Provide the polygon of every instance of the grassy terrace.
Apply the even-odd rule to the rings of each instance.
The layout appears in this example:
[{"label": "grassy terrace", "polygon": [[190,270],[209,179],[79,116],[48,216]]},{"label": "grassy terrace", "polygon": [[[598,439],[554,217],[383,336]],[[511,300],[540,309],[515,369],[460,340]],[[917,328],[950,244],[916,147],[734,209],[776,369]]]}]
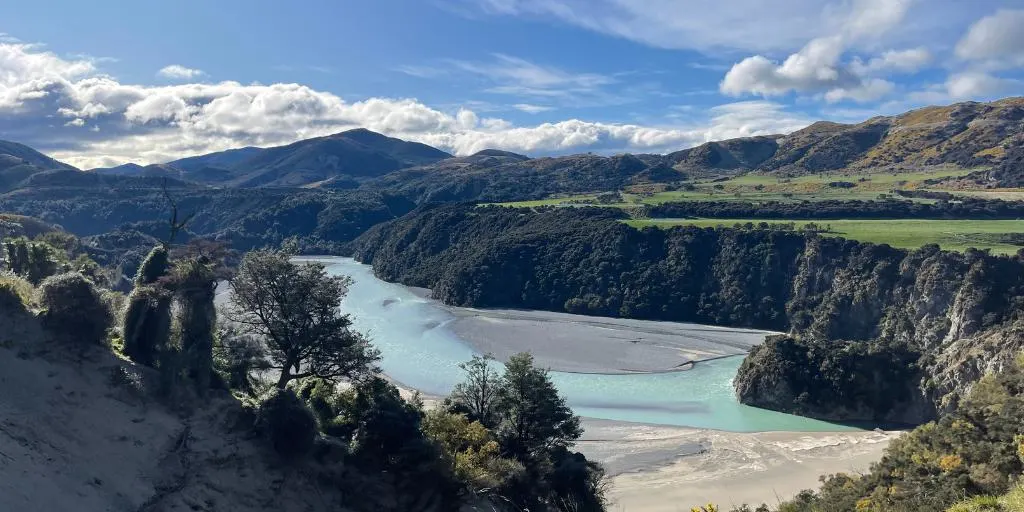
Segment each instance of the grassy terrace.
[{"label": "grassy terrace", "polygon": [[[791,202],[808,200],[815,201],[834,199],[847,199],[872,200],[895,189],[912,190],[928,190],[933,186],[927,181],[965,176],[976,170],[953,168],[934,168],[926,171],[903,173],[833,173],[786,178],[772,176],[749,174],[718,182],[700,181],[692,183],[692,190],[682,190],[645,193],[623,193],[623,202],[604,206],[625,207],[640,204],[658,204],[668,202],[699,200],[760,202],[765,201]],[[598,193],[508,203],[504,205],[518,207],[532,207],[548,205],[569,205],[594,203]],[[1007,190],[943,191],[984,198],[1024,199],[1024,190]],[[841,188],[829,186],[831,182],[848,182],[856,185],[852,188]]]},{"label": "grassy terrace", "polygon": [[[810,223],[832,228],[825,236],[836,236],[860,241],[887,244],[894,247],[912,249],[934,242],[947,250],[963,251],[971,247],[989,249],[998,254],[1014,254],[1023,246],[1014,244],[1011,239],[1015,234],[1018,242],[1024,239],[1024,221],[1012,220],[902,220],[838,220],[796,221],[792,222],[798,229]],[[692,225],[702,227],[729,227],[750,222],[756,225],[765,221],[749,219],[635,219],[624,222],[636,228],[652,226],[665,228],[682,225]],[[771,224],[789,224],[789,221],[766,221]]]},{"label": "grassy terrace", "polygon": [[[595,206],[626,207],[684,201],[739,201],[759,203],[769,201],[792,202],[836,199],[847,200],[874,200],[897,189],[910,190],[936,190],[960,195],[987,199],[1024,200],[1024,189],[968,190],[952,190],[935,187],[933,180],[961,177],[971,173],[974,169],[944,168],[939,167],[919,172],[891,173],[834,173],[786,178],[749,174],[721,181],[700,181],[692,183],[691,190],[682,190],[639,193],[622,192],[622,202],[596,205],[597,193],[503,204],[516,207],[561,206]],[[811,223],[832,228],[825,235],[876,243],[882,243],[901,248],[914,249],[926,244],[935,243],[948,250],[962,251],[971,247],[990,249],[993,253],[1014,254],[1024,245],[1024,221],[1009,220],[840,220],[792,221],[797,229]],[[765,221],[749,219],[633,219],[625,222],[635,227],[690,225],[705,227],[730,227],[736,224],[759,223]],[[854,188],[841,188],[828,185],[834,182],[846,182],[855,184]],[[769,224],[790,224],[784,220],[772,220]]]}]

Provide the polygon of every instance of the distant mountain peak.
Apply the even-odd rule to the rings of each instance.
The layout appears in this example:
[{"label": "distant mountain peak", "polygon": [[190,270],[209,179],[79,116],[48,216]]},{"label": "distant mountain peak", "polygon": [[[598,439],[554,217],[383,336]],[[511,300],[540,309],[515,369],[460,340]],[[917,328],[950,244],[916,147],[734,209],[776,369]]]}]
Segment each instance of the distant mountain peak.
[{"label": "distant mountain peak", "polygon": [[349,135],[368,134],[380,136],[385,137],[384,135],[378,132],[373,131],[367,128],[361,127],[343,131],[338,133],[337,135]]},{"label": "distant mountain peak", "polygon": [[340,138],[352,140],[362,143],[371,143],[390,140],[399,140],[365,128],[356,128],[340,132],[327,137],[330,138]]},{"label": "distant mountain peak", "polygon": [[508,151],[496,149],[484,149],[469,156],[476,157],[506,157],[524,160],[529,159],[528,156]]}]

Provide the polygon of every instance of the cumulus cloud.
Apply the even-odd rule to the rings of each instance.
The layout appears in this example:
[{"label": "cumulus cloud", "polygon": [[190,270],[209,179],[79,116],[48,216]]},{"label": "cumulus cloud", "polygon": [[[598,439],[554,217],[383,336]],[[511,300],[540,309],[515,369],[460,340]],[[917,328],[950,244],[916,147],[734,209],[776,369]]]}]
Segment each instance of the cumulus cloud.
[{"label": "cumulus cloud", "polygon": [[950,75],[945,85],[948,96],[953,99],[958,100],[997,96],[1008,92],[1023,85],[1019,80],[1001,78],[984,72],[971,71]]},{"label": "cumulus cloud", "polygon": [[[436,146],[460,155],[491,147],[538,155],[582,151],[671,151],[717,138],[790,131],[808,124],[809,120],[788,114],[782,106],[768,102],[743,102],[713,109],[708,117],[695,116],[673,127],[589,122],[576,119],[530,126],[516,126],[504,119],[479,116],[473,109],[438,110],[414,99],[372,98],[354,102],[299,84],[188,83],[160,86],[126,84],[101,73],[91,61],[63,58],[33,45],[0,43],[0,131],[4,137],[31,145],[85,169],[128,162],[154,163],[246,145],[271,146],[359,127]],[[568,77],[546,71],[526,74],[521,80],[537,86],[570,82],[580,86],[602,82],[597,78]],[[544,107],[524,103],[516,107],[528,111]]]},{"label": "cumulus cloud", "polygon": [[866,39],[876,38],[894,27],[903,20],[914,0],[856,0],[837,34],[813,39],[800,50],[786,58],[781,64],[761,55],[746,58],[732,67],[720,84],[720,90],[725,94],[736,96],[747,94],[775,96],[793,92],[818,94],[830,102],[849,100],[864,102],[878,100],[894,90],[894,84],[881,78],[873,78],[866,76],[872,73],[901,67],[907,70],[921,66],[925,56],[920,50],[890,51],[866,63],[857,59],[851,63],[843,63],[843,55],[855,44]]},{"label": "cumulus cloud", "polygon": [[781,104],[768,101],[746,101],[732,103],[718,106],[711,109],[712,116],[708,127],[702,133],[702,142],[734,138],[788,133],[805,127],[814,122],[809,117],[788,112]]},{"label": "cumulus cloud", "polygon": [[201,70],[175,64],[173,65],[169,65],[159,70],[157,74],[162,77],[177,80],[190,80],[205,75],[205,73]]},{"label": "cumulus cloud", "polygon": [[928,48],[920,47],[901,51],[891,50],[884,52],[879,56],[872,58],[866,62],[859,58],[855,58],[851,64],[851,68],[857,75],[868,75],[873,73],[889,71],[912,73],[920,70],[931,64],[933,57]]},{"label": "cumulus cloud", "polygon": [[953,63],[952,70],[945,81],[931,84],[921,90],[910,93],[907,97],[917,103],[940,103],[954,101],[988,99],[1021,91],[1024,83],[1012,69],[1024,67],[1024,33],[1020,29],[1024,24],[1024,10],[1011,10],[1001,9],[974,22],[956,44],[955,54],[959,61]]},{"label": "cumulus cloud", "polygon": [[956,47],[956,55],[964,60],[984,62],[994,67],[1011,67],[1024,66],[1024,10],[1000,10],[994,14],[983,18],[972,25],[967,33],[959,42]]}]

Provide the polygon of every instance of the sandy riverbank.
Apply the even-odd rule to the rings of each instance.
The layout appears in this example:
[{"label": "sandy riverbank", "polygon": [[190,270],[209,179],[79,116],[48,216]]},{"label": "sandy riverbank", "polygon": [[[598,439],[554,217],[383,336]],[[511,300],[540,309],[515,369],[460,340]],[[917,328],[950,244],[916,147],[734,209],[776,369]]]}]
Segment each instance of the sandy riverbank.
[{"label": "sandy riverbank", "polygon": [[590,373],[625,373],[670,371],[686,367],[688,363],[745,354],[755,345],[761,343],[770,332],[748,329],[718,327],[683,323],[597,317],[554,312],[479,308],[445,307],[455,318],[447,327],[481,353],[490,353],[503,362],[517,352],[531,352],[539,365],[556,371]]},{"label": "sandy riverbank", "polygon": [[[804,489],[817,489],[821,475],[840,473],[863,473],[882,456],[884,450],[901,432],[878,431],[826,432],[775,432],[741,433],[643,424],[584,418],[584,434],[574,448],[604,466],[608,480],[609,511],[629,512],[665,512],[688,511],[694,506],[714,503],[726,509],[743,504],[757,505],[764,503],[771,505],[792,498]],[[441,399],[431,396],[420,396],[428,408],[436,407]],[[416,392],[400,386],[403,396],[409,400]]]},{"label": "sandy riverbank", "polygon": [[727,510],[734,505],[767,503],[771,505],[792,497],[802,490],[818,487],[820,475],[841,472],[853,473],[866,471],[872,463],[880,459],[885,448],[898,432],[793,433],[789,432],[740,433],[632,424],[597,420],[586,420],[586,434],[576,447],[589,457],[602,463],[609,475],[610,510],[634,512],[664,512],[689,511],[692,506],[713,502]]}]

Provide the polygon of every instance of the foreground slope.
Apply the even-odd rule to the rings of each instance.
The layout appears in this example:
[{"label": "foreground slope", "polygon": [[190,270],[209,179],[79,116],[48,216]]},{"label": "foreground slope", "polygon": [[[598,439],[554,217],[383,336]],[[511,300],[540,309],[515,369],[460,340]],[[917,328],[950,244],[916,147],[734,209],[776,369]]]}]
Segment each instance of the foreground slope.
[{"label": "foreground slope", "polygon": [[341,510],[342,492],[314,481],[305,468],[282,465],[268,446],[249,434],[251,419],[228,393],[221,392],[176,411],[161,405],[151,390],[156,387],[156,372],[118,359],[98,346],[80,352],[51,341],[29,315],[16,317],[0,311],[0,386],[4,390],[0,402],[0,510],[163,511],[207,511],[230,510],[271,511],[316,511]]}]

